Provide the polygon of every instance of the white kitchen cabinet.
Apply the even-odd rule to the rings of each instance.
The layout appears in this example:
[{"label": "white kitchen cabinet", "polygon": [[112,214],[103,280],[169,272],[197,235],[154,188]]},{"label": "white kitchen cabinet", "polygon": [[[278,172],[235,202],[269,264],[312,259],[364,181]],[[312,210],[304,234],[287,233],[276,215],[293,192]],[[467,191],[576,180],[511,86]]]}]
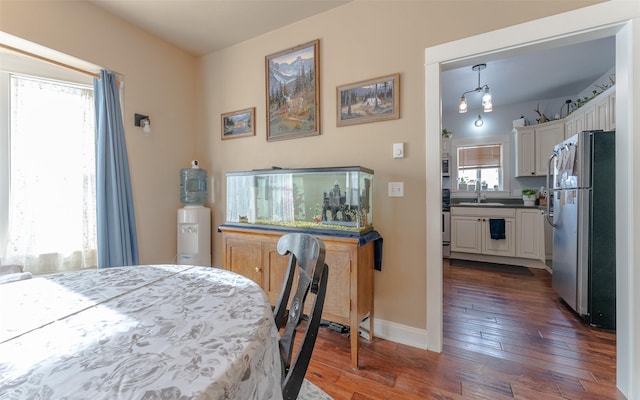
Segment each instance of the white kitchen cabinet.
[{"label": "white kitchen cabinet", "polygon": [[534,127],[529,126],[525,127],[514,128],[516,145],[516,177],[527,176],[535,176],[536,172],[535,143],[535,131]]},{"label": "white kitchen cabinet", "polygon": [[576,110],[564,119],[565,131],[565,139],[585,130],[615,130],[615,86],[612,86],[597,96],[581,107]]},{"label": "white kitchen cabinet", "polygon": [[555,145],[564,141],[565,121],[558,120],[537,125],[524,127],[515,128],[516,142],[516,177],[533,176],[545,176],[548,168],[548,158],[552,153]]},{"label": "white kitchen cabinet", "polygon": [[449,158],[449,156],[451,149],[451,139],[449,138],[444,138],[444,136],[441,140],[441,156],[444,158]]},{"label": "white kitchen cabinet", "polygon": [[594,107],[595,111],[595,129],[602,130],[609,130],[609,98],[603,98],[602,100],[597,102]]},{"label": "white kitchen cabinet", "polygon": [[566,139],[576,134],[585,130],[585,121],[584,114],[583,110],[578,109],[581,111],[575,111],[566,118],[565,119],[565,139]]},{"label": "white kitchen cabinet", "polygon": [[454,251],[482,254],[482,226],[480,217],[470,216],[451,216],[451,250]]},{"label": "white kitchen cabinet", "polygon": [[576,118],[573,118],[570,116],[564,119],[565,130],[564,128],[564,138],[566,139],[571,136],[571,132],[577,132],[576,123]]},{"label": "white kitchen cabinet", "polygon": [[536,164],[535,175],[540,176],[547,176],[548,162],[549,158],[553,153],[555,145],[562,142],[564,139],[564,125],[563,121],[555,121],[542,124],[536,127],[535,144],[535,150]]},{"label": "white kitchen cabinet", "polygon": [[523,258],[538,259],[544,262],[545,258],[545,246],[544,211],[537,209],[516,209],[516,256]]},{"label": "white kitchen cabinet", "polygon": [[505,239],[495,240],[491,238],[489,220],[492,218],[501,218],[498,216],[490,216],[482,219],[482,229],[483,233],[482,244],[482,254],[502,256],[515,256],[515,222],[513,218],[505,218]]},{"label": "white kitchen cabinet", "polygon": [[595,108],[595,129],[606,130],[604,131],[615,130],[615,87],[611,87],[592,100]]},{"label": "white kitchen cabinet", "polygon": [[583,109],[584,117],[584,130],[592,130],[596,129],[597,123],[597,116],[595,104],[596,103],[590,102],[586,104],[588,105],[583,106],[584,110]]},{"label": "white kitchen cabinet", "polygon": [[[458,252],[504,256],[515,256],[515,209],[510,208],[464,207],[451,207],[451,252]],[[489,220],[495,218],[505,220],[505,239],[495,240],[491,238]]]}]

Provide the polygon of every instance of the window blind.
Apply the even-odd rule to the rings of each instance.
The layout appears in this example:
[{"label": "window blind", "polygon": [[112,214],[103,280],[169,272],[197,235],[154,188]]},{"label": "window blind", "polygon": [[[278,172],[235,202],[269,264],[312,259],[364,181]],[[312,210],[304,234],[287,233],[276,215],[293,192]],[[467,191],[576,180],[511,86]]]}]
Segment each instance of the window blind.
[{"label": "window blind", "polygon": [[501,151],[502,145],[485,145],[483,146],[462,147],[458,148],[458,168],[461,169],[490,168],[501,168]]}]

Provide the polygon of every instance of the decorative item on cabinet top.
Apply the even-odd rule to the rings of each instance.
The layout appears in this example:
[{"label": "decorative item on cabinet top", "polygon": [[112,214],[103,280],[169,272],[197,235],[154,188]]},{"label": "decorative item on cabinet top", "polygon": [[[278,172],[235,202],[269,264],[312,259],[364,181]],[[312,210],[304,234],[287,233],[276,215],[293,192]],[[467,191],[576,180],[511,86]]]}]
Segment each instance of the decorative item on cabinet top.
[{"label": "decorative item on cabinet top", "polygon": [[358,166],[346,167],[283,169],[275,167],[271,169],[227,173],[226,216],[225,224],[249,227],[259,227],[314,231],[325,233],[329,232],[360,235],[373,229],[373,170]]}]

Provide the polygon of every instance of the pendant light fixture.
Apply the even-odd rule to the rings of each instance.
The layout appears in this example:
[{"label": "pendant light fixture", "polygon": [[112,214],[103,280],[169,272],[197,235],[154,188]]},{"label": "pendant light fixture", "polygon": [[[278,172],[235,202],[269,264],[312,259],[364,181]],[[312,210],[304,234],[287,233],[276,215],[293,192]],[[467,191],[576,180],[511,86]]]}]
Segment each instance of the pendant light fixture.
[{"label": "pendant light fixture", "polygon": [[480,117],[482,116],[478,115],[478,118],[475,120],[474,125],[478,128],[482,127],[484,123],[484,120]]},{"label": "pendant light fixture", "polygon": [[478,85],[475,89],[464,92],[461,98],[459,106],[459,113],[463,113],[467,112],[468,107],[466,97],[467,94],[472,93],[482,93],[482,104],[484,112],[492,112],[492,97],[488,85],[481,85],[480,72],[486,68],[486,64],[477,64],[472,67],[472,70],[478,72]]}]

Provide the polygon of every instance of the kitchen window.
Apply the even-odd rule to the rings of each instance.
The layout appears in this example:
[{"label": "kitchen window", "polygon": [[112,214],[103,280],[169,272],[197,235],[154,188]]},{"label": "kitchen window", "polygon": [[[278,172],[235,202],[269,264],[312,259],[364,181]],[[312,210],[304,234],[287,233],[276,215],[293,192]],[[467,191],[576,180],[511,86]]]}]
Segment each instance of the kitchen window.
[{"label": "kitchen window", "polygon": [[97,246],[95,188],[95,141],[93,87],[89,85],[0,71],[0,120],[10,122],[0,125],[1,160],[0,167],[0,263],[5,264],[20,264],[27,271],[38,274],[93,267],[97,266]]},{"label": "kitchen window", "polygon": [[483,144],[481,145],[465,145],[456,147],[457,157],[457,174],[458,191],[476,191],[480,185],[480,191],[494,191],[496,192],[504,190],[503,179],[503,144]]}]

